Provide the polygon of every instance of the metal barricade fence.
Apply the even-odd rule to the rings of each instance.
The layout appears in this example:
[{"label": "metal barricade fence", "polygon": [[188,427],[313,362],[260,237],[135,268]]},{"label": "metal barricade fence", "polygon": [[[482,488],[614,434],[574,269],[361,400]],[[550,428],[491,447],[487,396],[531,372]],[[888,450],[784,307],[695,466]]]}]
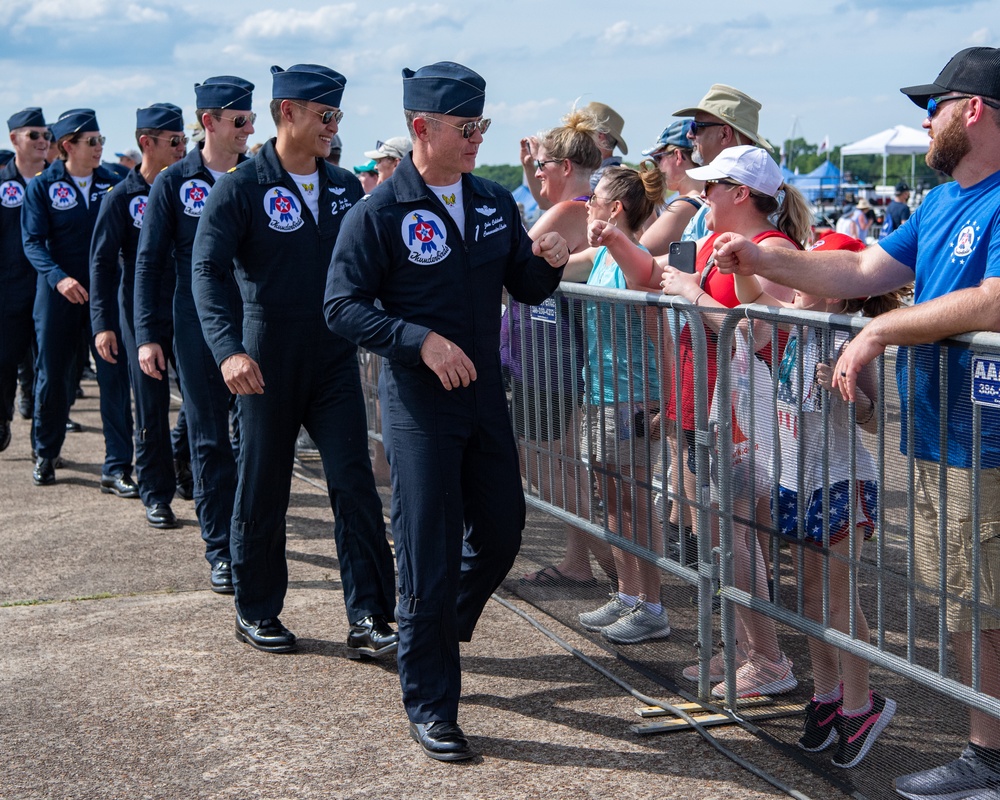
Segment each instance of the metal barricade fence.
[{"label": "metal barricade fence", "polygon": [[[698,649],[698,695],[710,699],[715,616],[721,601],[721,638],[724,643],[722,701],[737,706],[737,618],[766,621],[824,642],[898,676],[904,684],[929,689],[994,719],[1000,719],[1000,701],[983,688],[983,670],[1000,669],[983,649],[981,631],[1000,627],[997,610],[975,579],[958,595],[945,550],[935,580],[928,581],[914,528],[926,510],[927,482],[933,478],[937,538],[942,546],[955,537],[949,528],[983,532],[971,538],[971,567],[992,581],[987,543],[1000,532],[1000,488],[991,483],[1000,460],[1000,438],[993,444],[988,434],[1000,430],[1000,334],[960,336],[934,346],[888,351],[873,364],[873,406],[856,407],[815,386],[815,365],[835,362],[839,350],[866,322],[857,318],[757,306],[729,310],[696,308],[681,298],[564,284],[554,298],[536,309],[510,303],[504,321],[502,350],[528,505],[566,525],[566,537],[578,536],[609,577],[633,581],[649,604],[660,602],[659,581],[664,581],[665,610],[675,614],[676,586],[691,589],[697,606],[688,638]],[[947,460],[955,449],[956,430],[967,430],[971,471],[964,506],[949,469],[930,473],[912,454],[934,436]],[[950,661],[948,622],[958,609],[970,621],[972,681],[962,682]],[[945,413],[933,436],[925,407],[899,401],[925,391],[927,381],[937,381],[942,408],[978,391],[977,403],[963,402],[959,418]],[[361,354],[372,438],[381,438],[376,398],[377,359]],[[855,492],[859,478],[877,485],[877,508]],[[782,505],[792,527],[780,536],[771,513]],[[847,531],[843,543],[831,546],[831,513],[835,532]],[[626,641],[618,650],[633,660],[642,660]],[[846,480],[850,501],[838,503],[836,495]],[[663,649],[650,651],[645,663],[668,657]],[[796,661],[799,677],[808,677],[807,659]],[[865,518],[870,513],[872,540],[865,546]],[[804,542],[811,525],[820,541]],[[892,368],[904,377],[898,391]],[[984,519],[979,499],[992,507]],[[766,369],[751,367],[763,354]],[[986,429],[989,454],[981,452]],[[695,536],[684,535],[688,518]]]}]

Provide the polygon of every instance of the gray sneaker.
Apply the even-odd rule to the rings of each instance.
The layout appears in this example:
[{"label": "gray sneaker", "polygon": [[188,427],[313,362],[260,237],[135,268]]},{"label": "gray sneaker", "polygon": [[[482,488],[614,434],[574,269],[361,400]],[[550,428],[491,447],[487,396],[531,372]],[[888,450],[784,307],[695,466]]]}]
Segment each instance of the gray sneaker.
[{"label": "gray sneaker", "polygon": [[671,631],[667,614],[665,610],[658,615],[651,612],[646,604],[641,601],[615,622],[601,629],[601,635],[609,641],[620,644],[633,644],[649,640],[666,638],[670,635]]},{"label": "gray sneaker", "polygon": [[894,787],[898,794],[911,800],[947,800],[1000,798],[1000,773],[992,768],[975,754],[971,747],[966,747],[958,759],[935,768],[902,776],[895,779]]},{"label": "gray sneaker", "polygon": [[617,593],[613,593],[610,600],[604,605],[593,611],[582,613],[578,617],[582,626],[589,631],[599,631],[605,627],[617,621],[632,609],[621,600]]}]

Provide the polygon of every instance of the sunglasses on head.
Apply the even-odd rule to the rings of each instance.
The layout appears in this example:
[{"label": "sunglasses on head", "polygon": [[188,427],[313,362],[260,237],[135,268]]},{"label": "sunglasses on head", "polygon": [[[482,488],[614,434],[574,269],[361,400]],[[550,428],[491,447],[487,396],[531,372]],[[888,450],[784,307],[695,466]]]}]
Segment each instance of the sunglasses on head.
[{"label": "sunglasses on head", "polygon": [[84,144],[90,147],[95,147],[99,145],[103,146],[106,141],[106,137],[102,135],[98,136],[91,136],[78,139],[76,143]]},{"label": "sunglasses on head", "polygon": [[[322,124],[328,125],[332,120],[339,124],[343,117],[344,113],[341,109],[336,109],[324,111],[318,111],[295,101],[289,100],[292,104],[316,114],[321,117]],[[237,127],[242,127],[238,125]]]},{"label": "sunglasses on head", "polygon": [[461,131],[464,139],[468,139],[473,135],[474,131],[478,130],[480,134],[485,134],[491,124],[491,119],[486,118],[474,121],[467,122],[462,125],[455,125],[436,118],[430,118],[435,121]]},{"label": "sunglasses on head", "polygon": [[163,136],[150,136],[150,138],[160,141],[167,141],[170,148],[175,148],[182,144],[186,145],[190,139],[185,135],[173,135],[169,137]]},{"label": "sunglasses on head", "polygon": [[27,136],[31,141],[36,141],[41,138],[47,141],[53,141],[54,137],[51,131],[37,131],[34,130],[25,132]]},{"label": "sunglasses on head", "polygon": [[255,113],[252,112],[248,114],[243,114],[232,117],[227,117],[220,115],[216,118],[221,119],[226,119],[232,122],[234,127],[238,129],[243,128],[248,122],[252,125],[254,125],[257,118]]},{"label": "sunglasses on head", "polygon": [[710,127],[723,126],[727,123],[715,122],[703,122],[692,120],[686,125],[686,135],[692,137],[697,136],[700,130]]}]

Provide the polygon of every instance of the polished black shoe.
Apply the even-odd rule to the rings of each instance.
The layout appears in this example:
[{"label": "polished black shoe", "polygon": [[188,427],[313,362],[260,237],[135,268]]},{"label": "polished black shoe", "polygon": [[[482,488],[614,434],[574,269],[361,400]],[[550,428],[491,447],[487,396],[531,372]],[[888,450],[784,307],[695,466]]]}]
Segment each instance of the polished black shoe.
[{"label": "polished black shoe", "polygon": [[66,425],[66,431],[70,433],[78,433],[82,432],[83,428],[81,424],[68,418]]},{"label": "polished black shoe", "polygon": [[411,736],[423,749],[426,755],[434,759],[442,761],[456,761],[472,759],[476,755],[458,724],[453,721],[434,721],[427,723],[409,723],[409,731]]},{"label": "polished black shoe", "polygon": [[347,646],[349,650],[349,657],[358,658],[363,655],[377,657],[397,652],[399,640],[398,633],[391,628],[386,618],[381,616],[370,616],[352,624],[347,637]]},{"label": "polished black shoe", "polygon": [[182,460],[175,459],[174,464],[176,488],[176,494],[184,500],[193,500],[193,475],[191,469],[190,462]]},{"label": "polished black shoe", "polygon": [[11,439],[11,426],[10,421],[4,420],[0,420],[0,452],[6,450],[10,443]]},{"label": "polished black shoe", "polygon": [[100,483],[101,492],[115,495],[124,498],[135,498],[139,497],[138,487],[132,479],[127,473],[121,473],[117,475],[102,475]]},{"label": "polished black shoe", "polygon": [[163,529],[179,528],[180,524],[168,503],[155,503],[145,508],[145,515],[148,523],[151,527]]},{"label": "polished black shoe", "polygon": [[52,459],[44,458],[38,458],[33,471],[33,480],[34,484],[40,486],[55,484],[55,467]]},{"label": "polished black shoe", "polygon": [[296,636],[282,625],[276,617],[262,620],[245,620],[237,613],[236,622],[236,638],[259,650],[267,652],[280,653],[290,652],[296,649]]},{"label": "polished black shoe", "polygon": [[210,577],[210,586],[213,592],[221,594],[233,594],[234,590],[231,567],[230,563],[225,561],[219,561],[212,567]]},{"label": "polished black shoe", "polygon": [[34,406],[33,401],[30,400],[22,396],[18,401],[17,407],[19,415],[26,420],[31,420],[33,416]]}]

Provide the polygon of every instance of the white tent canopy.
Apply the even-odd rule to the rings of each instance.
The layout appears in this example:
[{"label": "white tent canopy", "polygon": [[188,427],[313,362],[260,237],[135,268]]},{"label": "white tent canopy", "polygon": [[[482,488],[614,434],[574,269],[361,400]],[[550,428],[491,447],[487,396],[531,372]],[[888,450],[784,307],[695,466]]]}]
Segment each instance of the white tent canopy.
[{"label": "white tent canopy", "polygon": [[881,154],[883,158],[882,184],[886,184],[886,162],[888,155],[911,154],[911,185],[914,181],[915,165],[915,155],[928,152],[930,141],[928,133],[922,129],[916,129],[901,125],[896,125],[890,129],[874,134],[852,144],[846,145],[840,148],[841,169],[843,173],[843,160],[845,156],[868,154]]}]

